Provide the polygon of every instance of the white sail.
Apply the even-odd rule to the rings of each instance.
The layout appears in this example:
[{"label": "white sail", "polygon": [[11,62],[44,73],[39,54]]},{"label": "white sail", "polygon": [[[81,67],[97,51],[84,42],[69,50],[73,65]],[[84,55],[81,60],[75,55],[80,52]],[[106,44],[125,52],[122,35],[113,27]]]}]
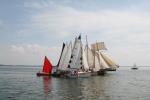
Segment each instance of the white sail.
[{"label": "white sail", "polygon": [[118,68],[120,66],[118,65],[113,61],[111,59],[106,53],[102,52],[101,53],[101,54],[103,58],[110,67],[111,68]]},{"label": "white sail", "polygon": [[89,68],[86,55],[85,56],[85,52],[82,46],[82,56],[83,60],[82,58],[83,64],[83,66],[85,70],[89,70]]},{"label": "white sail", "polygon": [[101,52],[97,53],[99,54],[100,61],[100,65],[101,69],[105,69],[110,68],[106,61],[104,60],[101,54]]},{"label": "white sail", "polygon": [[99,56],[97,52],[95,52],[94,56],[95,54],[94,62],[94,66],[93,71],[99,71],[100,69],[100,67]]},{"label": "white sail", "polygon": [[67,70],[69,63],[71,55],[72,49],[72,43],[70,42],[66,52],[65,58],[61,67],[61,70]]},{"label": "white sail", "polygon": [[93,53],[89,47],[87,45],[85,48],[85,56],[86,54],[88,64],[91,69],[95,66],[93,66],[94,61],[94,57]]},{"label": "white sail", "polygon": [[58,68],[59,70],[63,70],[64,66],[63,65],[66,57],[68,46],[68,44],[66,43],[63,51],[62,54],[59,64]]},{"label": "white sail", "polygon": [[74,45],[71,56],[70,62],[69,66],[70,64],[70,68],[78,68],[79,69],[80,68],[82,64],[81,60],[82,58],[82,56],[81,51],[82,53],[81,48],[81,39],[79,38],[77,39],[76,37]]}]

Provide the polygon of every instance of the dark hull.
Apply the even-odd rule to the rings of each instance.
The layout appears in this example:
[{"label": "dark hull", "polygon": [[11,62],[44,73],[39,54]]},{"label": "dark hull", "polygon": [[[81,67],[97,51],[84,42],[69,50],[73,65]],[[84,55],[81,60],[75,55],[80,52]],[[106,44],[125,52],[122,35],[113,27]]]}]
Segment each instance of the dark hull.
[{"label": "dark hull", "polygon": [[99,75],[103,75],[102,76],[106,74],[106,70],[100,70],[96,73]]},{"label": "dark hull", "polygon": [[139,68],[130,68],[133,70],[137,70]]},{"label": "dark hull", "polygon": [[49,73],[45,73],[39,72],[38,71],[37,76],[51,76],[51,74]]},{"label": "dark hull", "polygon": [[111,69],[107,69],[107,71],[116,71],[116,69],[115,69],[109,68]]},{"label": "dark hull", "polygon": [[58,72],[57,71],[51,74],[53,75],[51,76],[56,77],[66,77],[66,73],[68,73],[64,71],[60,72],[62,71]]}]

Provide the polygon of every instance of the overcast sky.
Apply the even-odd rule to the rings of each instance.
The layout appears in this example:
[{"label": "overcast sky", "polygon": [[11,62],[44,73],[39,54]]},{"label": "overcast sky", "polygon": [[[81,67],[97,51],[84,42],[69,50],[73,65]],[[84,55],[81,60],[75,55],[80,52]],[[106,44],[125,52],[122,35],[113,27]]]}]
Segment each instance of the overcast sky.
[{"label": "overcast sky", "polygon": [[61,47],[63,42],[74,40],[74,37],[82,33],[83,42],[85,42],[85,37],[87,34],[88,38],[89,44],[98,41],[104,41],[108,49],[107,53],[120,65],[133,65],[135,62],[138,65],[150,65],[150,4],[150,0],[0,0],[0,64],[16,64],[35,65],[42,64],[44,56],[47,55],[51,61],[54,66],[57,62],[60,54]]}]

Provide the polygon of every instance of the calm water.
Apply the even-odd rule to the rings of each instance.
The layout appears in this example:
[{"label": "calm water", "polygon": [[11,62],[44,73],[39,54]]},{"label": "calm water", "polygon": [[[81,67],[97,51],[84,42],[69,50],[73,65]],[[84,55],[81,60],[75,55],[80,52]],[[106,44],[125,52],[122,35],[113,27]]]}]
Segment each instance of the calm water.
[{"label": "calm water", "polygon": [[96,76],[88,78],[74,79],[52,78],[54,77],[36,77],[36,72],[42,68],[35,67],[37,68],[32,67],[18,66],[0,66],[0,100],[150,100],[150,69],[142,69],[133,71],[128,68],[120,68],[118,71],[114,72],[110,72],[106,74],[108,75],[102,76]]}]

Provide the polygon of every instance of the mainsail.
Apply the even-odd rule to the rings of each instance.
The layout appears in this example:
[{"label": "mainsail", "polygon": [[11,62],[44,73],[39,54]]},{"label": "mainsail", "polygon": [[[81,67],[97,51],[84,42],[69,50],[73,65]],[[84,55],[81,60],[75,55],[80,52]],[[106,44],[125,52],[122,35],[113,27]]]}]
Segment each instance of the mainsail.
[{"label": "mainsail", "polygon": [[89,70],[89,66],[87,60],[87,58],[85,52],[83,48],[83,45],[82,48],[82,57],[83,59],[82,60],[84,69],[87,70]]},{"label": "mainsail", "polygon": [[66,43],[63,51],[62,54],[58,67],[59,70],[63,70],[64,66],[63,66],[66,55],[67,54],[68,44]]},{"label": "mainsail", "polygon": [[100,65],[99,56],[97,52],[95,52],[94,55],[94,63],[93,61],[94,65],[93,63],[94,66],[93,71],[99,71],[100,69]]},{"label": "mainsail", "polygon": [[81,51],[82,53],[81,46],[82,46],[81,43],[82,45],[81,40],[81,36],[79,36],[79,37],[75,39],[74,47],[73,48],[71,56],[70,63],[68,67],[71,68],[78,68],[79,69],[80,68],[82,64],[81,59],[82,61],[82,57],[81,54],[82,56]]},{"label": "mainsail", "polygon": [[93,53],[90,48],[86,45],[85,50],[85,55],[86,55],[89,68],[92,69],[94,66],[93,67],[94,57]]},{"label": "mainsail", "polygon": [[43,72],[47,73],[51,73],[52,71],[52,64],[51,63],[46,56],[45,56],[43,68]]},{"label": "mainsail", "polygon": [[69,64],[70,59],[72,51],[72,42],[70,42],[68,47],[67,50],[64,61],[63,62],[61,69],[63,70],[67,70],[67,68]]}]

